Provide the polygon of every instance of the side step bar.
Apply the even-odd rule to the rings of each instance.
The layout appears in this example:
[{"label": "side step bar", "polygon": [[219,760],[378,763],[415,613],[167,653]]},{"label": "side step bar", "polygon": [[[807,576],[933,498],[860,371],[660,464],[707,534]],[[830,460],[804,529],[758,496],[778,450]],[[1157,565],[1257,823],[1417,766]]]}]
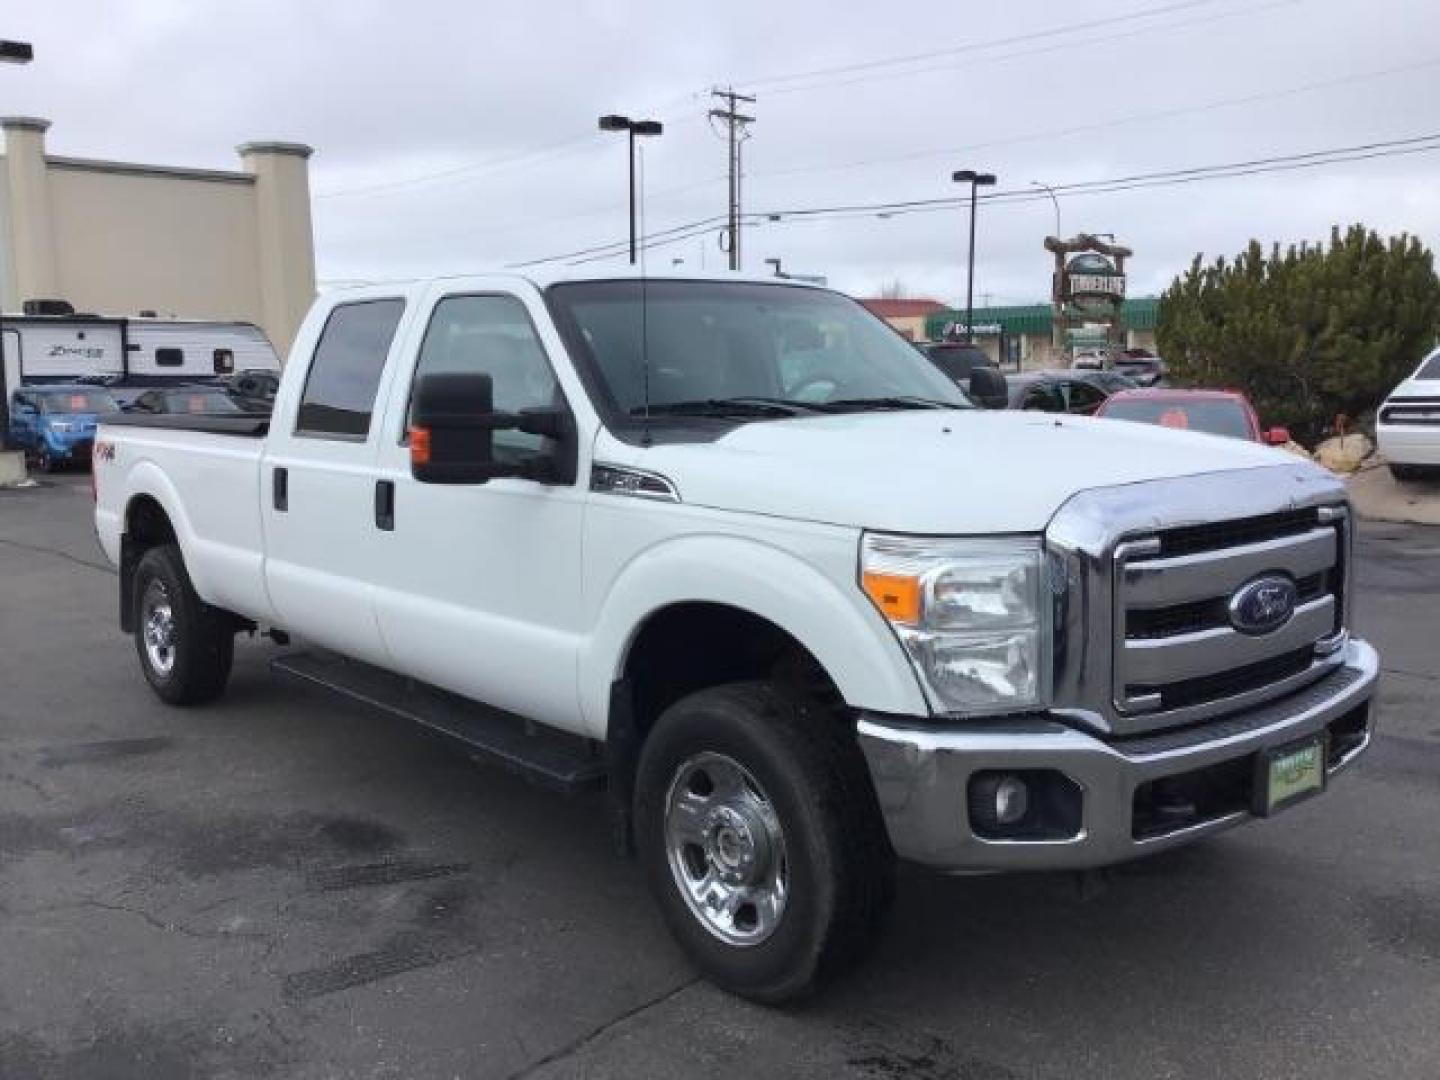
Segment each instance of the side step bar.
[{"label": "side step bar", "polygon": [[310,651],[281,655],[270,662],[273,674],[283,681],[317,689],[390,716],[401,718],[463,743],[470,750],[535,783],[567,794],[604,787],[606,772],[597,742],[539,726],[507,712],[482,705],[439,689],[360,662]]}]

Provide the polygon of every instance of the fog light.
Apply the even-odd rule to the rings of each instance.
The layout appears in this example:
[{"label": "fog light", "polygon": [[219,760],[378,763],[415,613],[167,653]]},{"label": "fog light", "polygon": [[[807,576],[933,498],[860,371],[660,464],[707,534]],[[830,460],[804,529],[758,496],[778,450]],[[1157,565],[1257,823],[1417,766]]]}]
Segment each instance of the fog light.
[{"label": "fog light", "polygon": [[994,795],[995,818],[998,824],[1007,825],[1016,823],[1023,819],[1028,809],[1029,801],[1028,789],[1025,783],[1017,777],[1007,776],[1000,780],[996,787]]},{"label": "fog light", "polygon": [[983,834],[1006,831],[1020,824],[1028,815],[1031,800],[1029,786],[1021,776],[1008,773],[988,772],[976,774],[971,781],[969,795],[969,807],[972,826]]}]

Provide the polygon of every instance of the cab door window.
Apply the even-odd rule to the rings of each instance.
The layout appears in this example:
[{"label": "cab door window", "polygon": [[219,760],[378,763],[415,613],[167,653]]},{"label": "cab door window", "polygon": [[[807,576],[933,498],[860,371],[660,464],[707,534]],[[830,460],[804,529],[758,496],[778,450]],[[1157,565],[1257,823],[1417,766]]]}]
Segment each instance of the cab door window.
[{"label": "cab door window", "polygon": [[[422,343],[414,377],[416,381],[431,374],[486,373],[492,377],[494,406],[497,411],[514,413],[526,408],[553,408],[564,403],[545,352],[523,303],[517,297],[499,294],[447,296],[436,305]],[[494,450],[497,461],[513,463],[530,458],[545,450],[547,440],[540,436],[512,430],[499,430],[494,433]]]}]

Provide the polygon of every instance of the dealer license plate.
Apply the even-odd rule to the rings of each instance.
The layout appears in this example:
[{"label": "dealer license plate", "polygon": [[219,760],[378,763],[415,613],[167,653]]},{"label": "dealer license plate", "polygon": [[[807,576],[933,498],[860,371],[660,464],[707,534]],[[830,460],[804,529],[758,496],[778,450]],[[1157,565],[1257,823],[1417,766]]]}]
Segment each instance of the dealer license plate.
[{"label": "dealer license plate", "polygon": [[1258,769],[1261,795],[1258,808],[1260,813],[1268,815],[1306,796],[1323,790],[1325,781],[1325,743],[1323,734],[1298,743],[1272,749],[1261,755]]}]

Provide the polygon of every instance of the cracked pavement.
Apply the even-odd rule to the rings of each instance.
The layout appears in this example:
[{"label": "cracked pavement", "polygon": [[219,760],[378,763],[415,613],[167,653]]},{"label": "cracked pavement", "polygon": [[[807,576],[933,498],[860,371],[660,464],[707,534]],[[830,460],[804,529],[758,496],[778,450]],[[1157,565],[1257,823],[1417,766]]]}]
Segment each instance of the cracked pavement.
[{"label": "cracked pavement", "polygon": [[1215,841],[1112,871],[1098,890],[1063,875],[944,879],[906,870],[889,931],[868,966],[809,1004],[782,1011],[748,1006],[696,980],[654,913],[634,867],[613,857],[598,801],[556,799],[410,728],[275,685],[265,671],[273,645],[242,642],[229,695],[212,708],[165,708],[144,687],[129,643],[114,627],[114,581],[90,535],[85,477],[64,477],[39,490],[0,493],[0,1078],[352,1077],[595,1077],[814,1076],[868,1080],[1440,1076],[1440,678],[1440,529],[1365,526],[1359,556],[1359,630],[1380,647],[1385,668],[1381,734],[1370,756],[1326,797]]}]

